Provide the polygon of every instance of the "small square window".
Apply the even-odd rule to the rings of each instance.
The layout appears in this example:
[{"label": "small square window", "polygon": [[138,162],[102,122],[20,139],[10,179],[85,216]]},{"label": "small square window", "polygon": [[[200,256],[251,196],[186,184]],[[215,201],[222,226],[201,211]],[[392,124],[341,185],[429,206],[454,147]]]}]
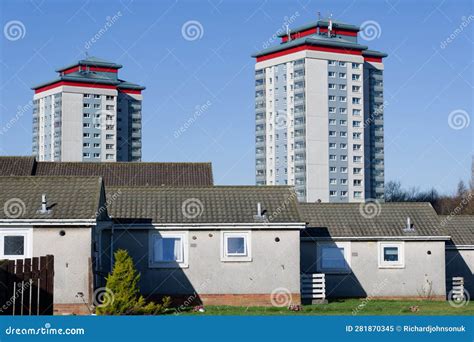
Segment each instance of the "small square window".
[{"label": "small square window", "polygon": [[350,268],[351,246],[350,242],[321,242],[317,244],[317,255],[318,263],[317,267],[319,271],[326,273],[350,273]]},{"label": "small square window", "polygon": [[239,232],[227,232],[223,231],[221,234],[222,238],[221,243],[221,261],[251,261],[251,231]]},{"label": "small square window", "polygon": [[24,249],[25,237],[23,236],[5,236],[4,239],[4,253],[2,253],[6,256],[19,256],[24,255]]},{"label": "small square window", "polygon": [[379,268],[401,268],[405,267],[404,260],[404,242],[379,242]]},{"label": "small square window", "polygon": [[32,249],[31,243],[31,239],[32,229],[25,229],[21,228],[17,229],[7,228],[9,229],[0,229],[0,259],[6,259],[11,260],[27,258],[31,257]]},{"label": "small square window", "polygon": [[161,232],[159,233],[152,231],[149,233],[150,251],[149,267],[168,268],[173,268],[188,267],[187,232]]}]

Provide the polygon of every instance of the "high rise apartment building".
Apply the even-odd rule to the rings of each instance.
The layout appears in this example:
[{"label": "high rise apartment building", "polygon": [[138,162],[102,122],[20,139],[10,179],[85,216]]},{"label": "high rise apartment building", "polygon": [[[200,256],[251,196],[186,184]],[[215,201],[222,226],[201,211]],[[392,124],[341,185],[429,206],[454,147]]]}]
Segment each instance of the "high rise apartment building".
[{"label": "high rise apartment building", "polygon": [[384,67],[382,59],[388,54],[371,50],[357,41],[360,27],[330,20],[320,20],[280,35],[282,44],[260,51],[252,56],[256,58],[255,73],[256,143],[256,185],[294,185],[300,201],[345,202],[359,202],[371,198],[384,199],[383,71]]},{"label": "high rise apartment building", "polygon": [[33,128],[33,153],[39,161],[82,161],[86,162],[103,161],[140,161],[142,144],[142,104],[142,91],[145,87],[122,80],[117,76],[121,65],[93,57],[88,57],[73,64],[56,70],[59,74],[56,79],[34,87]]}]

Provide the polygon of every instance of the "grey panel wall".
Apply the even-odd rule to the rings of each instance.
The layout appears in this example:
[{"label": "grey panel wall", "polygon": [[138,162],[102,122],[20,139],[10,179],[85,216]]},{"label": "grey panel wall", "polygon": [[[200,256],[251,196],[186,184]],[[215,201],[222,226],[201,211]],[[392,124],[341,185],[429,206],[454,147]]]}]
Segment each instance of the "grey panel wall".
[{"label": "grey panel wall", "polygon": [[[55,270],[54,279],[54,303],[67,304],[71,304],[76,303],[83,304],[83,299],[76,297],[77,293],[82,292],[87,302],[89,295],[89,285],[92,280],[89,265],[92,254],[92,232],[91,228],[67,228],[59,227],[57,228],[33,228],[33,256],[37,257],[49,254],[54,255],[54,266]],[[64,231],[65,235],[61,236],[59,231]]]},{"label": "grey panel wall", "polygon": [[[165,269],[149,268],[148,263],[148,243],[149,231],[145,229],[124,231],[115,229],[114,250],[121,248],[129,251],[133,258],[137,268],[141,275],[141,291],[145,294],[162,294],[189,295],[195,291],[199,294],[269,294],[275,289],[281,287],[288,289],[292,293],[300,293],[299,230],[281,231],[269,230],[262,231],[252,230],[252,262],[222,262],[220,258],[220,247],[221,236],[219,230],[189,231],[189,267]],[[110,230],[105,230],[102,236],[102,248],[105,252],[102,261],[103,270],[108,272],[110,253]],[[278,237],[280,242],[274,241]]]},{"label": "grey panel wall", "polygon": [[[405,268],[383,269],[378,267],[378,241],[364,241],[358,242],[352,241],[351,246],[351,272],[344,274],[334,274],[326,273],[326,294],[328,298],[359,297],[413,297],[420,298],[431,282],[431,290],[433,295],[440,298],[444,297],[446,293],[445,260],[445,241],[406,241],[404,246],[405,252]],[[317,249],[316,242],[303,241],[301,245],[301,269],[303,273],[322,273],[317,270]]]}]

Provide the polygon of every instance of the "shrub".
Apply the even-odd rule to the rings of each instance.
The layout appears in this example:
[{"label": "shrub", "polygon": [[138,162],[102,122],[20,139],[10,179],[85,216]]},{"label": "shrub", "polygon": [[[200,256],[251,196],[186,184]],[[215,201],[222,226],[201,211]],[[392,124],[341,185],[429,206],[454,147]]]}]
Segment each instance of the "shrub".
[{"label": "shrub", "polygon": [[126,250],[118,250],[115,254],[115,263],[112,272],[106,278],[106,292],[111,294],[110,298],[99,305],[96,309],[97,315],[154,315],[163,313],[170,303],[170,297],[165,297],[160,304],[152,302],[146,302],[144,297],[140,293],[138,285],[140,279],[140,275],[135,268],[133,260]]}]

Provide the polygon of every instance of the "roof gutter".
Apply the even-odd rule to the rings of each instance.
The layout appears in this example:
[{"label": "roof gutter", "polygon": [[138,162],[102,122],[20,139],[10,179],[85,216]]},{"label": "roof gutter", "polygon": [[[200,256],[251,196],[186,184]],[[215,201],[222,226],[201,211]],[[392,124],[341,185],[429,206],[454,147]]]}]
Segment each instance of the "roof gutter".
[{"label": "roof gutter", "polygon": [[58,225],[65,225],[69,226],[86,225],[95,226],[98,222],[94,219],[23,219],[0,219],[0,225],[12,226],[16,226],[20,224],[43,225],[49,226]]},{"label": "roof gutter", "polygon": [[446,249],[449,250],[474,250],[474,245],[452,245],[454,246],[449,245],[451,246],[446,246]]},{"label": "roof gutter", "polygon": [[408,241],[447,241],[452,238],[449,236],[369,236],[365,237],[301,237],[300,240],[303,241],[328,240],[341,240],[362,241],[385,240]]},{"label": "roof gutter", "polygon": [[152,227],[156,229],[162,229],[166,230],[181,229],[197,230],[201,229],[217,229],[221,228],[232,229],[232,228],[239,229],[245,228],[260,229],[270,228],[277,229],[293,229],[300,230],[305,228],[305,222],[277,223],[152,223],[148,224],[144,223],[122,223],[118,222],[113,224],[116,229],[124,228],[125,229],[140,229]]}]

